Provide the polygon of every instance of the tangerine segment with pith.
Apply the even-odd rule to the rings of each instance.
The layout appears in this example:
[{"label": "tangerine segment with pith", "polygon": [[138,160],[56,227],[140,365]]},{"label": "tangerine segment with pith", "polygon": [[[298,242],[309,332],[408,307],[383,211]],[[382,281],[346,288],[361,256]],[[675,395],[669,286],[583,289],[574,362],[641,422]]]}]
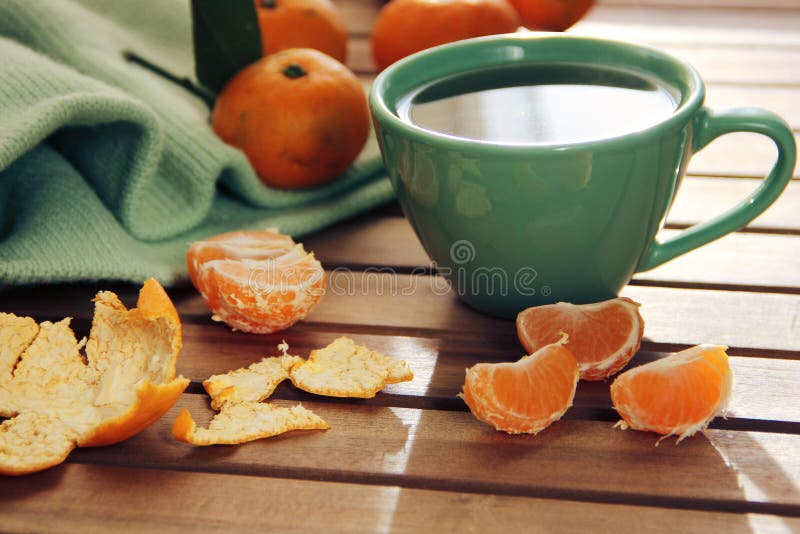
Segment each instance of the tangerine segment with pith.
[{"label": "tangerine segment with pith", "polygon": [[640,304],[628,298],[615,298],[599,303],[580,305],[560,303],[529,308],[519,314],[516,321],[518,338],[529,354],[541,347],[558,341],[565,332],[569,338],[565,345],[573,354],[578,361],[581,380],[602,380],[614,374],[624,367],[638,350],[643,336],[644,322],[638,310]]},{"label": "tangerine segment with pith", "polygon": [[187,254],[187,263],[191,279],[212,312],[214,320],[225,322],[235,330],[256,333],[270,333],[286,329],[308,315],[324,294],[325,274],[321,264],[299,244],[295,244],[292,238],[267,230],[231,232],[191,244]]},{"label": "tangerine segment with pith", "polygon": [[527,433],[536,434],[560,418],[572,404],[578,380],[578,364],[571,352],[561,343],[555,343],[546,346],[514,363],[480,363],[467,370],[463,393],[463,398],[476,418],[510,434]]},{"label": "tangerine segment with pith", "polygon": [[718,415],[723,414],[729,402],[733,379],[732,371],[725,351],[726,347],[703,344],[632,369],[620,375],[612,384],[610,390],[613,406],[622,418],[618,427],[655,432],[665,436],[676,435],[679,441],[704,429]]}]

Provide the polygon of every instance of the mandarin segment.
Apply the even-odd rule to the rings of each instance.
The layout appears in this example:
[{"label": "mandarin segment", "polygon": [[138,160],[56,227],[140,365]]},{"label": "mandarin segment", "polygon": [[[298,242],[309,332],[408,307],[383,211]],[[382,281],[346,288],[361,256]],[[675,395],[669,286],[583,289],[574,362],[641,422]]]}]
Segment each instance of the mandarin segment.
[{"label": "mandarin segment", "polygon": [[270,333],[286,329],[307,316],[325,293],[325,272],[312,253],[307,253],[301,244],[295,244],[291,238],[270,230],[230,232],[190,244],[187,254],[187,264],[192,281],[213,314],[212,319],[226,323],[234,329],[252,333]]},{"label": "mandarin segment", "polygon": [[405,362],[358,345],[350,338],[342,337],[335,340],[325,348],[313,351],[307,361],[292,368],[290,372],[291,381],[297,387],[310,393],[338,397],[372,398],[388,384],[412,380],[413,373]]},{"label": "mandarin segment", "polygon": [[519,340],[526,350],[531,353],[548,344],[558,341],[563,334],[567,334],[569,339],[565,346],[572,352],[579,364],[581,380],[602,380],[614,374],[623,368],[639,349],[644,331],[644,322],[638,310],[640,304],[628,298],[616,298],[599,303],[578,305],[563,302],[529,308],[519,313],[516,323]]},{"label": "mandarin segment", "polygon": [[578,364],[571,352],[561,342],[548,345],[514,363],[479,363],[467,370],[462,397],[476,418],[491,425],[496,429],[511,434],[527,433],[536,434],[561,418],[572,404],[578,380]]},{"label": "mandarin segment", "polygon": [[[32,329],[30,321],[6,314],[0,321],[0,346],[6,346],[2,361],[11,363],[9,372],[0,377],[0,414],[11,418],[0,425],[0,473],[22,474],[40,470],[61,463],[75,446],[98,446],[119,442],[142,430],[163,415],[174,403],[190,382],[183,377],[175,377],[175,364],[181,345],[180,323],[174,307],[156,280],[148,280],[140,293],[140,308],[127,310],[114,293],[100,291],[95,299],[95,314],[89,339],[78,341],[69,326],[70,318],[55,323],[45,321],[35,327],[35,336],[28,342]],[[21,326],[26,335],[20,335]]]},{"label": "mandarin segment", "polygon": [[173,435],[177,440],[194,445],[203,446],[223,444],[231,445],[271,437],[295,430],[323,430],[331,428],[325,421],[311,411],[298,404],[291,407],[280,407],[269,403],[249,402],[223,404],[220,412],[214,416],[207,428],[198,427],[189,412],[185,409],[180,412],[172,428]]},{"label": "mandarin segment", "polygon": [[726,347],[706,344],[697,346],[632,369],[617,377],[610,389],[613,406],[623,419],[616,425],[622,428],[656,432],[665,437],[672,435],[678,436],[678,442],[706,428],[715,417],[725,412],[730,399],[733,377],[726,352]]}]

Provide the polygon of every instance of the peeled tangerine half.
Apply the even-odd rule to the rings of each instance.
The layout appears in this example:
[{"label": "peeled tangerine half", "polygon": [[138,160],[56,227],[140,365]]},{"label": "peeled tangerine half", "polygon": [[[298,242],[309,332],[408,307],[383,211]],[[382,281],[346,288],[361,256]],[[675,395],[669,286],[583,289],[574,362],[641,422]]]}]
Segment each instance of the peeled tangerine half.
[{"label": "peeled tangerine half", "polygon": [[188,271],[195,288],[200,292],[213,315],[211,319],[224,322],[236,330],[254,333],[270,333],[286,329],[308,315],[325,293],[325,272],[312,253],[307,253],[301,244],[297,244],[289,237],[272,230],[252,230],[225,233],[190,245],[187,254]]},{"label": "peeled tangerine half", "polygon": [[617,427],[656,432],[664,436],[677,435],[678,442],[706,428],[717,415],[724,414],[730,398],[733,376],[724,346],[703,344],[632,369],[618,376],[610,387],[612,404],[622,418]]},{"label": "peeled tangerine half", "polygon": [[0,313],[0,415],[9,418],[0,425],[0,474],[19,475],[41,470],[61,463],[76,446],[84,447],[109,445],[129,438],[153,423],[172,407],[190,382],[184,376],[175,377],[177,357],[182,345],[180,323],[176,310],[163,288],[151,278],[142,287],[136,308],[127,310],[114,293],[102,291],[95,297],[95,311],[89,339],[78,342],[69,326],[70,318],[54,323],[47,321],[37,324],[32,318]]},{"label": "peeled tangerine half", "polygon": [[643,336],[644,323],[638,309],[640,304],[628,298],[617,298],[598,303],[581,305],[560,303],[529,308],[519,313],[516,323],[519,340],[529,354],[548,344],[556,342],[565,333],[570,337],[565,345],[574,355],[579,365],[581,380],[602,380],[614,374],[624,367],[638,350]]},{"label": "peeled tangerine half", "polygon": [[561,418],[572,404],[579,376],[578,363],[561,339],[560,342],[544,346],[534,353],[513,363],[480,363],[467,370],[462,396],[476,418],[491,425],[496,429],[512,434],[526,433],[535,434]]}]

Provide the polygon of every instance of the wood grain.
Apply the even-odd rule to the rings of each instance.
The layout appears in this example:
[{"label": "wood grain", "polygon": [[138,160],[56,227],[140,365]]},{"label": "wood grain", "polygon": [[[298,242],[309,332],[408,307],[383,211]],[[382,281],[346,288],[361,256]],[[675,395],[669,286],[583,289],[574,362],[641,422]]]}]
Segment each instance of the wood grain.
[{"label": "wood grain", "polygon": [[[709,431],[679,444],[667,439],[656,448],[653,434],[614,430],[607,383],[581,383],[567,416],[537,436],[508,436],[476,421],[457,397],[466,368],[478,361],[500,361],[521,355],[512,322],[485,317],[461,304],[437,276],[333,272],[328,295],[309,319],[285,332],[263,337],[234,332],[211,321],[202,300],[191,287],[169,288],[184,321],[184,347],[178,367],[195,382],[168,415],[136,437],[112,447],[76,450],[65,465],[26,478],[0,478],[0,511],[3,531],[162,532],[254,530],[354,532],[487,531],[606,531],[767,532],[800,531],[800,391],[796,386],[800,373],[800,237],[800,181],[791,184],[783,197],[747,229],[637,278],[623,293],[643,303],[647,339],[631,365],[641,364],[688,345],[703,342],[728,344],[736,380],[730,419],[717,419]],[[692,62],[709,82],[707,104],[712,107],[759,106],[774,110],[800,131],[800,7],[795,0],[602,0],[571,32],[649,43]],[[408,359],[417,376],[412,382],[392,385],[372,400],[322,399],[282,384],[275,395],[281,405],[300,400],[331,423],[330,431],[297,432],[240,446],[196,448],[174,441],[169,430],[179,408],[186,407],[204,424],[212,414],[197,382],[208,375],[247,364],[273,352],[282,338],[303,355],[340,335],[348,335],[373,348]],[[775,156],[770,141],[739,133],[719,140],[696,156],[668,221],[672,229],[692,225],[734,204],[755,187]],[[399,266],[409,270],[428,261],[406,221],[387,211],[311,235],[305,242],[330,266]],[[88,334],[94,293],[100,288],[117,290],[129,306],[135,302],[135,285],[101,283],[42,285],[32,288],[0,288],[0,309],[53,319],[72,315],[78,336]],[[372,76],[368,37],[381,1],[337,0],[353,36],[349,61],[367,84]]]},{"label": "wood grain", "polygon": [[183,533],[189,531],[247,531],[402,532],[415,533],[428,530],[434,524],[440,532],[509,531],[536,531],[583,532],[590,530],[624,531],[628,529],[647,531],[655,525],[677,523],[682,525],[682,531],[702,533],[718,529],[734,533],[749,533],[751,525],[764,532],[780,532],[784,529],[800,529],[800,519],[758,514],[735,514],[637,506],[632,506],[404,488],[382,485],[366,485],[180,471],[73,464],[67,464],[46,472],[21,479],[0,479],[0,511],[5,531],[70,532],[134,532]]},{"label": "wood grain", "polygon": [[712,108],[719,109],[735,107],[759,107],[773,112],[785,119],[795,131],[800,130],[800,107],[796,104],[800,96],[800,88],[793,86],[784,87],[776,86],[748,86],[720,84],[711,83],[707,88],[706,99],[706,105]]},{"label": "wood grain", "polygon": [[183,469],[221,473],[391,485],[403,487],[632,504],[800,516],[800,458],[794,453],[800,445],[800,436],[795,435],[711,430],[676,446],[668,440],[655,447],[656,435],[641,432],[614,430],[608,422],[561,420],[536,436],[500,434],[466,413],[334,403],[302,402],[332,425],[330,430],[297,432],[232,447],[192,447],[172,439],[170,428],[178,409],[186,407],[202,425],[212,414],[204,395],[184,395],[172,411],[140,435],[110,448],[76,450],[70,457],[73,462],[137,467]]},{"label": "wood grain", "polygon": [[[757,179],[740,178],[736,179],[704,177],[687,177],[683,182],[667,218],[667,224],[674,227],[681,226],[688,226],[717,215],[739,203],[757,188],[761,181]],[[797,234],[800,229],[800,183],[792,180],[777,201],[745,228],[752,230],[783,233],[791,232]]]},{"label": "wood grain", "polygon": [[[588,16],[567,32],[592,35],[626,41],[643,42],[658,46],[674,45],[703,47],[713,45],[731,49],[746,48],[797,48],[800,43],[800,36],[792,29],[793,21],[800,17],[800,9],[782,10],[719,9],[702,3],[697,4],[696,9],[686,9],[682,7],[649,5],[646,1],[637,6],[601,6],[591,11]],[[764,81],[774,81],[768,78]]]},{"label": "wood grain", "polygon": [[[727,344],[741,355],[797,358],[800,350],[800,295],[638,286],[627,286],[621,294],[642,303],[641,312],[647,324],[645,341],[662,345],[668,350],[701,343]],[[328,292],[305,323],[326,329],[343,325],[365,332],[431,336],[453,339],[462,336],[468,339],[481,339],[487,342],[513,334],[513,322],[485,316],[461,303],[440,277],[354,272],[332,272],[329,277]],[[44,288],[32,293],[10,288],[4,310],[24,315],[55,319],[66,316],[87,319],[92,315],[90,300],[97,288],[109,288],[108,284],[80,286],[55,286],[49,290],[49,297],[42,297]],[[211,326],[210,314],[199,295],[191,287],[171,289],[170,293],[184,321]],[[134,299],[135,293],[122,293],[129,305]]]},{"label": "wood grain", "polygon": [[[785,69],[786,64],[796,64],[800,57],[800,46],[780,47],[732,46],[712,43],[702,46],[680,42],[671,42],[663,43],[646,40],[643,44],[650,44],[669,54],[688,62],[697,69],[707,84],[736,84],[780,86],[796,86],[800,81],[800,73],[794,69]],[[357,73],[374,73],[375,69],[372,59],[369,39],[365,37],[350,38],[347,65]],[[586,31],[572,32],[578,35],[583,35],[603,37],[602,31]],[[617,35],[615,39],[626,39],[624,35]]]},{"label": "wood grain", "polygon": [[[301,324],[288,331],[266,336],[249,335],[231,331],[222,325],[214,327],[184,323],[184,347],[179,363],[179,371],[198,384],[211,375],[246,366],[266,356],[278,355],[277,345],[285,340],[293,353],[306,358],[312,350],[325,346],[337,337],[348,336],[372,349],[406,360],[415,374],[413,381],[388,386],[372,403],[381,405],[465,411],[467,406],[457,397],[463,386],[465,369],[481,362],[513,361],[522,356],[523,350],[513,333],[488,342],[472,339],[372,334],[343,328],[322,330],[312,325]],[[731,364],[735,377],[729,421],[718,420],[716,426],[723,428],[800,432],[800,390],[796,386],[800,371],[800,361],[731,356]],[[580,382],[577,389],[574,403],[580,410],[573,410],[572,417],[616,421],[609,395],[609,382]],[[629,368],[663,357],[666,353],[642,350],[629,363]],[[287,383],[275,393],[279,398],[302,399],[304,395]]]},{"label": "wood grain", "polygon": [[[800,311],[800,296],[704,290],[680,290],[656,287],[628,286],[621,294],[642,303],[641,312],[648,324],[646,338],[653,342],[679,344],[716,343],[738,348],[800,351],[800,331],[796,327]],[[510,322],[489,318],[465,306],[452,293],[442,294],[442,280],[432,277],[419,277],[350,273],[336,273],[331,276],[331,290],[308,320],[315,322],[399,327],[411,330],[427,329],[444,330],[443,336],[468,333],[484,335],[491,339],[509,331]]]},{"label": "wood grain", "polygon": [[[800,286],[800,236],[735,233],[690,252],[651,271],[635,275],[635,281],[644,284],[658,283],[662,285],[714,288],[739,286],[751,289],[797,293]],[[306,240],[305,244],[326,266],[351,267],[368,270],[373,266],[390,266],[408,272],[432,270],[432,264],[407,221],[399,217],[382,217],[377,215],[365,220],[340,224]],[[710,218],[716,214],[713,207],[698,207],[698,213]],[[664,230],[659,239],[668,239],[680,234],[679,230]]]},{"label": "wood grain", "polygon": [[[800,39],[794,31],[800,19],[795,0],[770,0],[765,4],[758,4],[759,9],[753,9],[759,0],[730,0],[731,5],[720,6],[711,2],[696,3],[689,0],[646,0],[622,0],[603,2],[593,8],[585,19],[572,28],[569,32],[583,32],[609,36],[617,39],[654,40],[665,42],[684,42],[688,41],[709,43],[775,45],[800,45]],[[352,37],[364,37],[370,34],[381,3],[368,0],[335,0],[347,22],[348,30]],[[702,31],[690,31],[696,27],[702,27]]]}]

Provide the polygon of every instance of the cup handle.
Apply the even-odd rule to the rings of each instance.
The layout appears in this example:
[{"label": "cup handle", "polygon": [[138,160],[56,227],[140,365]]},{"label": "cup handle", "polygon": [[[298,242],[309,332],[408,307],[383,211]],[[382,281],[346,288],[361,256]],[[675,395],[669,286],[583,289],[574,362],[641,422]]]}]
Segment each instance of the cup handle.
[{"label": "cup handle", "polygon": [[750,108],[738,108],[717,113],[707,108],[701,108],[694,119],[693,152],[697,152],[722,135],[735,132],[753,132],[767,136],[775,142],[778,150],[777,159],[771,171],[756,189],[742,201],[717,217],[690,227],[674,237],[662,243],[656,237],[638,264],[637,272],[647,271],[667,261],[743,227],[760,214],[775,201],[791,179],[796,159],[796,146],[794,136],[788,125],[778,116],[765,110]]}]

